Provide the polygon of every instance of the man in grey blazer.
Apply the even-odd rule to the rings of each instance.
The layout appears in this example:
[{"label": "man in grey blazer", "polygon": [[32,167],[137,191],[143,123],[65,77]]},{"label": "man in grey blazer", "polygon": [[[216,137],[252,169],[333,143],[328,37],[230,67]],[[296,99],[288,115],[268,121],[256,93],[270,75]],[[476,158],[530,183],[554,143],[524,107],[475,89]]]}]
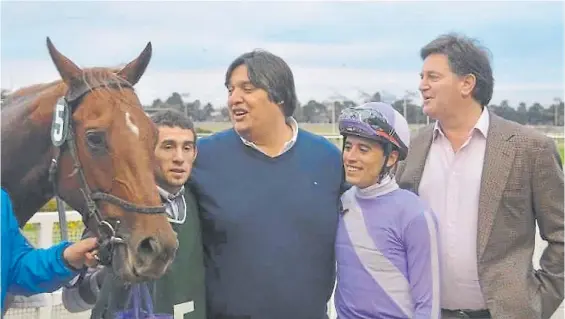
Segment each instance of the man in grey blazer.
[{"label": "man in grey blazer", "polygon": [[[449,34],[438,37],[421,49],[423,64],[419,89],[424,99],[423,111],[437,122],[426,127],[413,137],[407,159],[399,165],[396,175],[399,185],[420,195],[436,212],[439,223],[442,276],[441,294],[442,318],[546,319],[551,317],[563,300],[564,286],[564,179],[562,163],[553,140],[534,130],[497,116],[486,107],[492,96],[494,82],[488,54],[474,41],[461,35]],[[540,260],[541,269],[535,270],[532,264],[537,223],[540,235],[548,244]]]}]

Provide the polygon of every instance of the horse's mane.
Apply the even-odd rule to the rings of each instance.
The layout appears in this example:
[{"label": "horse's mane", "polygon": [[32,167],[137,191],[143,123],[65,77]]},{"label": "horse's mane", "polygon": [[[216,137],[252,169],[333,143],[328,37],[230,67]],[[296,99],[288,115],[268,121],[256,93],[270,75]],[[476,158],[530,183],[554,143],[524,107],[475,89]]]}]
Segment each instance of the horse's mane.
[{"label": "horse's mane", "polygon": [[[68,88],[61,78],[52,82],[36,84],[20,88],[7,95],[2,103],[2,108],[12,105],[18,104],[16,101],[21,98],[25,98],[31,95],[37,95],[44,93],[57,99],[65,95]],[[92,88],[92,87],[105,88],[101,91],[109,91],[110,87],[110,83],[113,87],[117,86],[120,91],[125,87],[122,84],[126,81],[116,73],[121,69],[114,67],[93,67],[82,69],[82,79],[86,86]]]}]

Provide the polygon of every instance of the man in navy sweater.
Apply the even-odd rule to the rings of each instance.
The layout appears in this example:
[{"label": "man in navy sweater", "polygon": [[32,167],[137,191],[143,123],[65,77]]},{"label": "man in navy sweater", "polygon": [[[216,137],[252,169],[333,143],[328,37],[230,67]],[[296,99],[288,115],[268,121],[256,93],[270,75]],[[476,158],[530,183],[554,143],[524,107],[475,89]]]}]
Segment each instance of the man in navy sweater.
[{"label": "man in navy sweater", "polygon": [[339,197],[343,190],[343,172],[340,150],[326,139],[299,129],[292,116],[297,104],[293,75],[288,65],[279,57],[264,51],[252,51],[237,57],[227,69],[225,82],[228,92],[228,106],[233,128],[202,139],[198,144],[199,153],[190,182],[200,205],[205,256],[208,318],[219,319],[315,319],[327,317],[327,303],[331,296],[335,278],[335,262],[334,247],[339,211]]}]

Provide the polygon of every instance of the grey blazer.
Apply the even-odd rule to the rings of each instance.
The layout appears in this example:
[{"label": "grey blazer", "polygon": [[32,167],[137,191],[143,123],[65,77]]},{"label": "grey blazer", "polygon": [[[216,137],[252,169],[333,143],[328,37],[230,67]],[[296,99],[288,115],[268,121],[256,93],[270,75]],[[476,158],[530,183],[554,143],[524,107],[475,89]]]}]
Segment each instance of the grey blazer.
[{"label": "grey blazer", "polygon": [[[480,193],[478,218],[477,253],[479,281],[487,305],[494,319],[525,319],[550,318],[564,298],[564,181],[563,166],[554,141],[535,130],[504,119],[490,112],[490,122],[485,154]],[[407,159],[398,165],[396,179],[401,187],[417,193],[432,139],[433,125],[428,125],[413,137]],[[532,262],[535,243],[536,221],[540,229],[540,235],[548,244],[541,257],[539,270],[534,270]]]}]

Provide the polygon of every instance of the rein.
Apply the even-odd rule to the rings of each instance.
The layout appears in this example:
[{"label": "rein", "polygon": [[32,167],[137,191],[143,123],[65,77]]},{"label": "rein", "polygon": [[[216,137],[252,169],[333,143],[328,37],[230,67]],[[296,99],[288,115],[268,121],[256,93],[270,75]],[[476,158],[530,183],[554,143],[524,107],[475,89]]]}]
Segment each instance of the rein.
[{"label": "rein", "polygon": [[[97,201],[105,201],[117,206],[126,211],[145,214],[160,214],[165,213],[165,206],[140,206],[103,191],[92,191],[88,185],[78,155],[76,143],[76,136],[71,115],[79,105],[82,98],[96,88],[102,85],[92,87],[84,83],[74,88],[69,88],[67,94],[57,102],[55,109],[51,131],[51,137],[55,150],[49,170],[49,180],[53,185],[54,195],[57,200],[57,206],[59,217],[61,236],[64,240],[68,239],[66,217],[63,202],[60,197],[58,190],[56,177],[58,168],[59,159],[63,148],[68,148],[74,164],[73,169],[78,173],[80,184],[80,189],[87,207],[87,214],[82,212],[84,226],[88,227],[90,218],[94,218],[96,222],[96,230],[99,246],[96,258],[102,266],[111,266],[114,247],[119,244],[125,244],[124,238],[118,234],[120,223],[119,219],[113,222],[109,219],[104,219],[97,205]],[[114,87],[119,86],[131,88],[130,83],[114,81],[109,84]]]}]

